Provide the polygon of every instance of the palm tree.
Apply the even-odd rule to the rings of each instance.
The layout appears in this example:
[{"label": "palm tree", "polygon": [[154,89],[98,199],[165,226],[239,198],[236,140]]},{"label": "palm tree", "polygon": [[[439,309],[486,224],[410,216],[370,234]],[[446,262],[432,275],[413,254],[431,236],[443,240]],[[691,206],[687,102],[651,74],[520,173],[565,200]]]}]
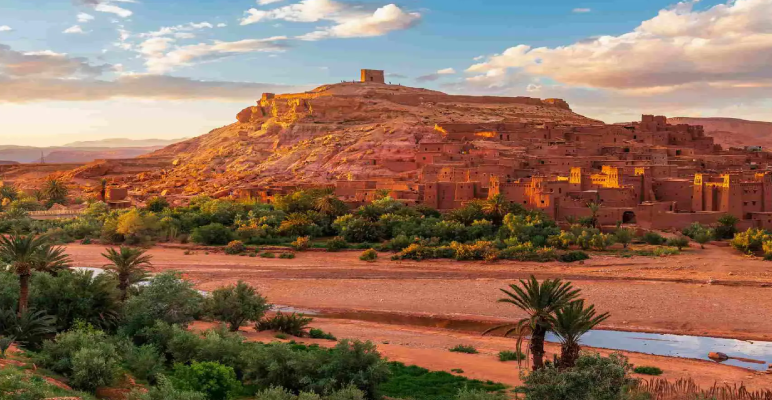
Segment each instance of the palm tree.
[{"label": "palm tree", "polygon": [[44,186],[42,191],[50,203],[59,203],[63,204],[66,200],[68,193],[68,189],[63,181],[57,178],[49,178],[46,182]]},{"label": "palm tree", "polygon": [[36,268],[40,265],[41,259],[40,253],[45,251],[48,247],[46,237],[36,237],[32,235],[25,236],[21,235],[12,235],[8,236],[0,236],[0,257],[9,263],[11,268],[19,277],[20,286],[18,314],[21,315],[28,309],[29,285],[32,270]]},{"label": "palm tree", "polygon": [[49,244],[45,244],[38,251],[33,261],[33,270],[44,271],[56,275],[57,273],[70,267],[71,260],[65,252],[65,248],[60,246],[53,246]]},{"label": "palm tree", "polygon": [[107,184],[107,180],[103,178],[100,182],[100,198],[102,202],[106,202],[106,196]]},{"label": "palm tree", "polygon": [[117,251],[113,248],[107,248],[106,253],[102,253],[103,258],[104,256],[111,263],[104,265],[105,269],[116,276],[118,280],[118,287],[121,292],[121,299],[124,300],[128,297],[128,290],[131,285],[143,280],[148,276],[148,272],[147,268],[151,265],[150,260],[152,256],[145,254],[145,250],[121,246]]},{"label": "palm tree", "polygon": [[591,213],[591,223],[593,228],[597,227],[598,223],[598,218],[597,216],[601,207],[601,203],[597,201],[593,201],[586,204]]},{"label": "palm tree", "polygon": [[530,334],[530,340],[529,349],[532,355],[533,371],[544,367],[544,340],[546,333],[552,329],[553,313],[567,305],[578,298],[580,290],[574,289],[570,282],[564,282],[559,279],[546,280],[541,283],[532,275],[529,280],[519,280],[520,285],[513,284],[509,286],[511,290],[503,289],[500,290],[508,296],[497,301],[512,304],[526,312],[529,316],[514,323],[495,327],[488,330],[483,334],[506,328],[504,336],[509,336],[517,333],[517,350],[521,351],[523,339]]},{"label": "palm tree", "polygon": [[487,199],[482,205],[482,208],[485,213],[491,216],[495,224],[500,224],[504,217],[510,210],[510,205],[502,194],[497,194]]},{"label": "palm tree", "polygon": [[552,331],[561,339],[561,349],[560,364],[561,368],[569,368],[574,366],[579,354],[580,349],[579,341],[580,337],[610,317],[610,313],[605,313],[598,315],[595,310],[594,305],[584,306],[584,300],[577,300],[556,311],[552,321]]},{"label": "palm tree", "polygon": [[333,194],[326,194],[319,197],[314,200],[314,206],[315,210],[320,212],[320,213],[335,217],[343,215],[347,212],[348,209],[345,203],[339,199]]}]

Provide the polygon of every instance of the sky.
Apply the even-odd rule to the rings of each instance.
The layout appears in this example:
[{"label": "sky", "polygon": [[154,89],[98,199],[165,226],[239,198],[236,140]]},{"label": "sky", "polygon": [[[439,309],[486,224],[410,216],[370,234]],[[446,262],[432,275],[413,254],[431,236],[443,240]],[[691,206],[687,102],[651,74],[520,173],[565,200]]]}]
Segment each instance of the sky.
[{"label": "sky", "polygon": [[673,116],[719,116],[772,122],[772,0],[706,0],[675,3],[671,0],[400,0],[227,0],[0,0],[0,144],[51,146],[81,140],[112,138],[174,138],[196,136],[235,121],[235,114],[267,92],[284,93],[304,91],[323,84],[357,79],[361,68],[386,70],[388,82],[461,94],[565,98],[576,112],[611,123],[635,120],[645,113]]}]

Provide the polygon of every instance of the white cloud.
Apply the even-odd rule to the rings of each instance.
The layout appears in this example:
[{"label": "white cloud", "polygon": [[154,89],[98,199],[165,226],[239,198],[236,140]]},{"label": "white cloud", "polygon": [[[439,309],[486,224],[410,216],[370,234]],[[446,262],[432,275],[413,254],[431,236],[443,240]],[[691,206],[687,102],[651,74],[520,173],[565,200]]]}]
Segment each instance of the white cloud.
[{"label": "white cloud", "polygon": [[260,5],[266,5],[276,3],[283,1],[284,0],[257,0],[257,3]]},{"label": "white cloud", "polygon": [[225,23],[219,23],[216,25],[218,28],[222,28],[227,27],[227,24]]},{"label": "white cloud", "polygon": [[14,30],[10,27],[11,26],[6,25],[2,25],[1,27],[0,25],[0,32],[9,32]]},{"label": "white cloud", "polygon": [[144,38],[149,37],[156,37],[171,36],[175,35],[180,32],[189,32],[197,30],[206,29],[211,29],[215,26],[208,22],[202,22],[196,23],[190,22],[190,23],[173,26],[166,27],[162,27],[156,31],[149,32],[145,33],[141,33],[137,36]]},{"label": "white cloud", "polygon": [[98,12],[109,13],[114,14],[122,18],[127,18],[134,14],[133,12],[120,6],[113,4],[116,3],[138,3],[134,0],[79,0],[86,5],[93,7],[94,10]]},{"label": "white cloud", "polygon": [[444,68],[446,69],[441,69],[437,71],[437,74],[444,75],[456,74],[455,73],[457,72],[452,68]]},{"label": "white cloud", "polygon": [[77,19],[79,23],[85,23],[95,19],[92,15],[85,13],[82,12],[77,15]]},{"label": "white cloud", "polygon": [[435,81],[439,79],[444,75],[452,75],[457,72],[452,68],[444,68],[446,69],[441,69],[433,73],[417,77],[415,81],[422,82],[426,82]]},{"label": "white cloud", "polygon": [[85,33],[79,25],[76,25],[72,26],[63,31],[63,33],[68,34],[83,34]]},{"label": "white cloud", "polygon": [[574,13],[589,13],[593,10],[589,8],[575,8],[571,11]]},{"label": "white cloud", "polygon": [[393,4],[389,4],[370,12],[364,9],[362,5],[339,2],[331,0],[303,0],[297,3],[269,10],[262,10],[254,8],[247,11],[241,21],[241,25],[246,25],[273,20],[281,20],[293,22],[306,22],[331,21],[336,25],[320,28],[314,31],[296,38],[310,41],[328,38],[343,38],[380,36],[392,31],[410,28],[420,21],[421,15],[416,12],[407,12]]},{"label": "white cloud", "polygon": [[[169,71],[181,66],[187,66],[198,63],[213,61],[234,55],[259,52],[283,52],[287,47],[285,36],[277,36],[264,39],[250,39],[232,42],[216,41],[210,44],[202,43],[194,45],[179,46],[167,52],[170,42],[151,42],[142,53],[146,56],[146,66],[151,73],[161,73]],[[167,38],[154,38],[158,39],[169,39]]]}]

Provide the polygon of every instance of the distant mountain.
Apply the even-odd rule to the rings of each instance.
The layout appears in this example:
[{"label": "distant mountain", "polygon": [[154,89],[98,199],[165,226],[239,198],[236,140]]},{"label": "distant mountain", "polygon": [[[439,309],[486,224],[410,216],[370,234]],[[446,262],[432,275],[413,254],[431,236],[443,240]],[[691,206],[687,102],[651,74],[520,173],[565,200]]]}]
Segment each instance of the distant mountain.
[{"label": "distant mountain", "polygon": [[674,124],[682,124],[703,125],[708,136],[713,136],[718,144],[720,144],[726,148],[730,147],[761,146],[765,149],[772,149],[772,122],[753,121],[731,118],[701,118],[677,117],[675,118],[668,118],[668,122]]},{"label": "distant mountain", "polygon": [[165,147],[164,145],[136,147],[40,147],[0,145],[0,160],[4,160],[8,162],[27,163],[37,163],[43,161],[47,163],[86,163],[98,159],[132,158],[152,152]]},{"label": "distant mountain", "polygon": [[78,141],[66,144],[60,147],[95,148],[93,147],[104,148],[115,148],[138,147],[163,147],[186,140],[189,138],[169,139],[139,139],[117,138],[109,138],[107,139],[88,141]]}]

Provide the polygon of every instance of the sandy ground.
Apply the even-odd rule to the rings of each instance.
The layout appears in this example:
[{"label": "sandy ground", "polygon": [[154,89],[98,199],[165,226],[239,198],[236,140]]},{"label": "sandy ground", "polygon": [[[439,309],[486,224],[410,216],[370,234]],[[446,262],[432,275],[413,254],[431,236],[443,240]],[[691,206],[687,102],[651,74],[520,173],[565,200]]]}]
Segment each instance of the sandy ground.
[{"label": "sandy ground", "polygon": [[[608,329],[724,337],[752,340],[772,340],[772,263],[744,257],[725,247],[709,246],[706,250],[692,249],[682,255],[664,258],[596,256],[582,264],[499,262],[495,263],[443,261],[395,262],[384,256],[374,264],[358,260],[359,252],[300,252],[291,260],[231,256],[200,251],[187,255],[180,249],[154,248],[150,250],[156,271],[174,269],[182,271],[203,290],[210,290],[242,280],[258,287],[273,303],[311,309],[370,310],[407,314],[430,315],[461,319],[510,320],[523,315],[511,306],[495,302],[501,295],[499,289],[533,273],[539,278],[559,277],[570,280],[583,291],[583,296],[600,310],[611,312],[612,317],[600,327]],[[77,266],[98,267],[105,263],[100,255],[104,248],[93,245],[72,245],[67,248]]]},{"label": "sandy ground", "polygon": [[[449,326],[440,322],[428,327],[405,323],[399,317],[431,317],[435,321],[465,320],[472,321],[510,321],[523,315],[514,307],[495,302],[501,295],[499,289],[534,273],[539,279],[557,277],[571,280],[600,311],[610,311],[612,316],[601,328],[633,331],[715,336],[751,340],[772,340],[772,263],[741,256],[727,247],[709,246],[704,250],[693,248],[678,256],[665,258],[596,256],[582,264],[501,262],[493,263],[448,261],[392,262],[385,253],[376,263],[358,261],[359,252],[300,252],[292,260],[232,256],[199,250],[187,255],[182,248],[150,248],[155,271],[180,270],[201,289],[210,290],[242,280],[254,285],[275,304],[337,312],[388,312],[390,319],[367,322],[355,317],[340,319],[316,319],[313,324],[340,337],[373,340],[389,359],[437,370],[463,369],[466,377],[492,380],[514,385],[519,383],[516,363],[503,364],[495,358],[498,351],[513,348],[514,340],[445,329]],[[670,379],[691,377],[701,385],[710,386],[714,383],[745,384],[752,388],[772,388],[772,375],[706,361],[671,358],[625,352],[634,364],[658,366],[667,372],[663,377]],[[98,267],[103,266],[103,247],[94,245],[71,245],[67,250],[77,266]],[[472,344],[482,351],[477,355],[451,353],[446,350],[458,344]],[[244,330],[251,340],[272,340],[272,336]],[[549,351],[559,350],[550,345]]]}]

